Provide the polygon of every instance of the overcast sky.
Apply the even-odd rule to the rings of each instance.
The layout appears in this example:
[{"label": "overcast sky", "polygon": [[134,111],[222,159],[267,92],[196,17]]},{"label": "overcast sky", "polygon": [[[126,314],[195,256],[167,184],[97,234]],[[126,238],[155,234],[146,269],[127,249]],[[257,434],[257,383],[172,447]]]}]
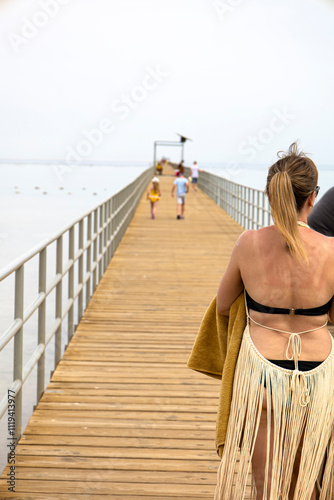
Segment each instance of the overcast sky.
[{"label": "overcast sky", "polygon": [[[177,132],[194,139],[185,146],[186,161],[261,163],[272,162],[278,149],[284,149],[296,138],[318,164],[333,164],[334,101],[333,97],[334,81],[334,1],[323,0],[93,0],[0,0],[1,66],[0,89],[0,158],[56,158],[79,164],[83,160],[152,161],[154,140],[178,140]],[[179,150],[160,148],[159,153],[178,160]]]}]

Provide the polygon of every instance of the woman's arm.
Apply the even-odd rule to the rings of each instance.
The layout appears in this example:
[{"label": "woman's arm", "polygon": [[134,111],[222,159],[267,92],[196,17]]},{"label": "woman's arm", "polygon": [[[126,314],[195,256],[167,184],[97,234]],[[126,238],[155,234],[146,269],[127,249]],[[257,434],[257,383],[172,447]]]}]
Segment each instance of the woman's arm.
[{"label": "woman's arm", "polygon": [[229,315],[229,310],[233,302],[240,294],[243,291],[244,285],[241,278],[240,265],[239,265],[242,253],[242,248],[244,245],[244,232],[239,238],[232,252],[230,260],[219,286],[217,294],[217,307],[218,313],[227,316]]}]

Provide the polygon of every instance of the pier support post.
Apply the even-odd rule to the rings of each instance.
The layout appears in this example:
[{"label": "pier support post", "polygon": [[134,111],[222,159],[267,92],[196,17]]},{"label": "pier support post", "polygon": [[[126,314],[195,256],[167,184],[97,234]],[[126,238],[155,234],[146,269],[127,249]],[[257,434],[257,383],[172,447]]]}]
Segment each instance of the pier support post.
[{"label": "pier support post", "polygon": [[22,320],[22,325],[16,334],[14,340],[14,377],[13,375],[14,382],[17,381],[21,382],[21,386],[15,397],[15,438],[19,439],[22,433],[22,403],[23,381],[23,327],[24,305],[24,263],[15,272],[15,312],[14,310],[15,320]]}]

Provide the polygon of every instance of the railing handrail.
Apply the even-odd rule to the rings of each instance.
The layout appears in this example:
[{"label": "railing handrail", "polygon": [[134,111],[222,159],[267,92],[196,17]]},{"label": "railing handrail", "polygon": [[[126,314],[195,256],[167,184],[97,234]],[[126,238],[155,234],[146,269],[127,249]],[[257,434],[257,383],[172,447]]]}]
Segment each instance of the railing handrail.
[{"label": "railing handrail", "polygon": [[[271,211],[265,191],[240,184],[226,179],[210,172],[204,170],[200,173],[198,184],[201,189],[233,218],[238,223],[245,229],[256,229],[261,228],[272,223]],[[186,166],[185,171],[186,176],[190,176],[190,168]]]},{"label": "railing handrail", "polygon": [[[45,387],[45,350],[51,339],[55,337],[55,351],[54,366],[56,367],[61,358],[63,321],[67,318],[68,324],[67,333],[69,342],[74,332],[74,308],[75,304],[78,324],[91,298],[129,223],[153,173],[154,167],[150,167],[138,175],[133,181],[113,195],[73,221],[55,234],[31,249],[0,272],[0,281],[13,274],[15,278],[14,303],[14,317],[8,329],[0,334],[0,351],[13,339],[14,345],[13,382],[9,389],[16,399],[15,437],[20,437],[22,429],[22,386],[37,364],[37,403],[43,394]],[[25,290],[24,283],[25,264],[39,254],[38,279],[38,292],[25,309],[24,301]],[[23,340],[24,326],[35,312],[38,312],[38,337],[37,346],[27,362],[23,365]],[[55,259],[56,270],[51,281],[47,286],[47,252],[50,245],[55,242],[57,243]],[[55,306],[55,314],[51,325],[46,330],[46,300],[52,291],[56,291],[53,299]],[[6,394],[0,402],[0,420],[8,408],[8,398]],[[64,235],[68,235],[68,257],[64,264]],[[67,283],[68,291],[67,300],[63,301],[64,279],[67,275]],[[77,279],[75,280],[75,266],[77,262]]]},{"label": "railing handrail", "polygon": [[[53,235],[41,241],[41,242],[27,250],[24,254],[10,262],[8,265],[3,267],[0,271],[0,282],[16,270],[23,264],[35,256],[40,252],[46,247],[55,242],[59,237],[65,233],[72,227],[84,219],[90,214],[97,210],[106,203],[123,191],[125,188],[123,187],[118,191],[111,196],[107,198],[101,202],[93,208],[88,210],[82,215],[72,220],[72,222],[63,227],[63,228]],[[149,169],[144,170],[135,180],[143,173],[153,168],[149,167]]]},{"label": "railing handrail", "polygon": [[[254,191],[258,192],[262,194],[265,191],[257,188],[253,188],[249,186],[242,184],[237,183],[233,181],[231,181],[225,178],[213,173],[206,170],[201,171],[208,175],[220,180],[222,179],[229,183],[233,184],[240,187],[250,189]],[[190,167],[184,167],[185,169],[185,175],[188,177],[190,174]]]}]

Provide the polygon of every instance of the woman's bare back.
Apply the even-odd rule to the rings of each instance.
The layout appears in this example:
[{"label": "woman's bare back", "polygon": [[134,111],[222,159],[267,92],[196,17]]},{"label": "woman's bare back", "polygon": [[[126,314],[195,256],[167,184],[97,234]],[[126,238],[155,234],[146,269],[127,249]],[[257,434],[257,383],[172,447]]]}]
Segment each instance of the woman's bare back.
[{"label": "woman's bare back", "polygon": [[[300,263],[292,257],[283,238],[275,226],[271,226],[255,231],[246,231],[240,239],[238,255],[241,277],[247,291],[254,300],[264,305],[286,308],[312,308],[326,304],[334,294],[334,238],[328,238],[308,228],[300,227],[309,258],[309,266],[305,263]],[[251,310],[250,315],[255,321],[269,327],[290,332],[299,332],[318,328],[325,324],[327,315],[317,316],[286,315],[266,314]],[[261,327],[251,322],[250,332],[255,345],[262,355],[269,359],[286,359],[286,351],[289,335]],[[301,334],[302,350],[299,360],[305,360],[322,361],[329,355],[331,347],[331,338],[326,326],[315,331]],[[334,318],[334,308],[332,303],[330,314]]]}]

